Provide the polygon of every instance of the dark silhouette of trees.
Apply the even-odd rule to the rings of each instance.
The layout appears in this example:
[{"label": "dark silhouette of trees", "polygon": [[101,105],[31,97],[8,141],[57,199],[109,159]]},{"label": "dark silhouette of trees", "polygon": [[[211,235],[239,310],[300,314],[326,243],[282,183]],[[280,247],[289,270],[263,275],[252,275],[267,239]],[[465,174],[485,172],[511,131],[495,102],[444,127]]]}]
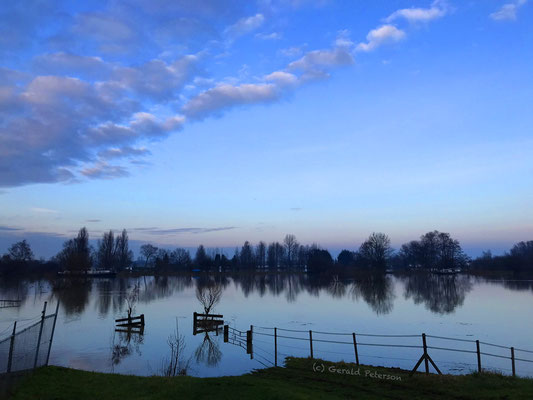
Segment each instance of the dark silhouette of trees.
[{"label": "dark silhouette of trees", "polygon": [[277,242],[273,242],[268,246],[267,253],[267,264],[270,270],[276,270],[281,267],[285,254],[285,248],[281,244]]},{"label": "dark silhouette of trees", "polygon": [[463,268],[468,264],[469,259],[463,251],[458,241],[452,238],[449,233],[442,233],[437,231],[433,231],[422,235],[419,241],[412,241],[402,246],[399,253],[402,263],[406,267],[423,268],[431,270],[436,268],[437,270]]},{"label": "dark silhouette of trees", "polygon": [[129,268],[132,264],[133,260],[133,252],[129,248],[129,240],[128,235],[126,229],[123,229],[120,235],[116,237],[115,244],[115,258],[116,256],[115,264],[115,268],[119,271]]},{"label": "dark silhouette of trees", "polygon": [[181,248],[177,248],[170,253],[170,261],[172,265],[173,265],[178,269],[190,269],[192,262],[189,252],[185,249]]},{"label": "dark silhouette of trees", "polygon": [[337,258],[337,263],[341,266],[346,267],[350,267],[354,265],[355,261],[355,252],[350,251],[345,249],[340,252]]},{"label": "dark silhouette of trees", "polygon": [[393,253],[388,236],[382,233],[372,233],[366,241],[360,246],[358,255],[362,263],[367,267],[377,270],[385,270]]},{"label": "dark silhouette of trees", "polygon": [[194,262],[201,270],[208,271],[210,268],[212,263],[210,258],[207,254],[205,249],[203,245],[200,245],[197,250],[196,253]]},{"label": "dark silhouette of trees", "polygon": [[155,256],[157,252],[158,248],[150,244],[145,244],[141,246],[140,251],[145,260],[144,266],[145,268],[147,267],[150,260],[155,257]]},{"label": "dark silhouette of trees", "polygon": [[326,250],[318,249],[313,249],[308,253],[307,268],[308,272],[317,274],[324,273],[331,269],[333,265],[333,260],[330,253]]},{"label": "dark silhouette of trees", "polygon": [[288,268],[292,268],[297,258],[299,244],[296,239],[295,235],[291,234],[287,234],[285,237],[283,242],[285,250],[286,257],[285,258],[285,264]]},{"label": "dark silhouette of trees", "polygon": [[240,264],[241,268],[250,269],[255,266],[255,258],[254,256],[252,247],[248,241],[246,241],[242,247],[240,253]]},{"label": "dark silhouette of trees", "polygon": [[28,244],[26,240],[22,240],[13,244],[8,250],[8,255],[13,261],[18,262],[28,262],[34,260],[34,255],[29,244]]},{"label": "dark silhouette of trees", "polygon": [[533,241],[529,241],[525,242],[521,241],[513,246],[511,250],[510,249],[510,254],[513,264],[516,265],[515,270],[526,270],[533,271]]},{"label": "dark silhouette of trees", "polygon": [[260,268],[264,268],[266,265],[266,243],[262,241],[260,241],[256,247],[255,253],[256,259],[256,265]]},{"label": "dark silhouette of trees", "polygon": [[91,268],[92,264],[91,250],[88,243],[89,235],[85,227],[80,229],[80,230],[76,238],[66,241],[63,246],[63,250],[56,256],[58,262],[63,270],[79,271],[86,271]]},{"label": "dark silhouette of trees", "polygon": [[112,269],[116,266],[116,262],[115,243],[113,231],[111,230],[108,232],[104,233],[102,239],[98,240],[96,256],[96,263],[99,268],[104,269]]}]

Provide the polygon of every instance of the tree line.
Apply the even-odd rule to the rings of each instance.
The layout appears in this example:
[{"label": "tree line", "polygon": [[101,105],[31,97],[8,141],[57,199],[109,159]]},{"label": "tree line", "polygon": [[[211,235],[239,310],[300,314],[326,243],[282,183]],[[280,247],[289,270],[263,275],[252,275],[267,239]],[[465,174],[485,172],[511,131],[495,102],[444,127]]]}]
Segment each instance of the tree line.
[{"label": "tree line", "polygon": [[58,254],[47,261],[35,259],[27,240],[23,240],[12,245],[0,260],[0,273],[9,274],[42,268],[78,271],[83,271],[91,268],[122,271],[133,267],[151,269],[158,272],[197,270],[205,271],[268,270],[272,271],[287,270],[299,270],[315,273],[346,269],[358,269],[383,272],[389,269],[437,270],[456,269],[529,271],[533,272],[533,241],[521,242],[514,245],[510,251],[501,256],[494,256],[488,251],[472,261],[464,252],[458,240],[452,238],[449,233],[434,231],[423,234],[419,239],[403,244],[397,252],[391,246],[389,237],[383,233],[372,233],[355,251],[343,249],[335,260],[328,250],[321,248],[317,244],[301,245],[293,234],[287,234],[282,242],[272,242],[268,244],[262,241],[254,245],[247,241],[230,256],[217,249],[206,249],[203,245],[199,245],[193,257],[186,248],[170,250],[158,247],[148,243],[141,246],[138,261],[134,262],[133,252],[129,248],[128,234],[125,229],[117,236],[111,231],[104,233],[94,248],[89,243],[89,234],[85,227],[80,229],[76,237],[66,241]]}]

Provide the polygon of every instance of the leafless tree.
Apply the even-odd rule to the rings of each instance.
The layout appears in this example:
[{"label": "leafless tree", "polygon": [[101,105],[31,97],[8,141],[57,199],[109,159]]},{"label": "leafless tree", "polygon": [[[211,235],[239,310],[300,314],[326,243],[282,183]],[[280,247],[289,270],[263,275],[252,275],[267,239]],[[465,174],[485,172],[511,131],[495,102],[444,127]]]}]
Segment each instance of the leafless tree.
[{"label": "leafless tree", "polygon": [[205,314],[209,314],[212,309],[218,304],[221,298],[222,294],[222,286],[217,283],[212,282],[205,286],[198,286],[196,292],[196,296],[199,301],[202,305],[204,309]]},{"label": "leafless tree", "polygon": [[183,360],[184,353],[186,345],[185,342],[185,337],[179,333],[178,324],[178,320],[176,317],[176,332],[168,336],[167,342],[170,348],[171,352],[170,359],[167,359],[164,365],[162,371],[164,376],[172,377],[175,376],[182,376],[187,375],[187,371],[190,363],[190,359],[186,361]]}]

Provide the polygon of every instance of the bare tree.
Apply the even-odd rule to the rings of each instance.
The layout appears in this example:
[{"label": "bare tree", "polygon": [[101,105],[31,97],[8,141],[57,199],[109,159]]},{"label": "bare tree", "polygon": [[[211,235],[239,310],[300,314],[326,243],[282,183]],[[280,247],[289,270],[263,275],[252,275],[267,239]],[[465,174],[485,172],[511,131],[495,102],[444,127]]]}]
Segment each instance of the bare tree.
[{"label": "bare tree", "polygon": [[262,241],[260,241],[256,247],[255,256],[256,254],[256,265],[260,267],[260,268],[264,268],[266,265],[266,243]]},{"label": "bare tree", "polygon": [[139,284],[135,284],[134,286],[126,296],[125,301],[126,299],[128,317],[130,319],[135,308],[135,305],[137,302],[139,294]]},{"label": "bare tree", "polygon": [[149,260],[155,256],[157,252],[158,248],[150,244],[145,244],[141,246],[140,251],[143,256],[145,259],[145,268],[147,267]]},{"label": "bare tree", "polygon": [[98,268],[106,269],[111,269],[115,267],[116,261],[116,250],[115,245],[114,234],[112,230],[108,232],[104,232],[102,239],[98,241],[98,247],[96,255]]},{"label": "bare tree", "polygon": [[30,246],[25,239],[21,241],[16,243],[15,243],[8,249],[8,253],[10,258],[15,261],[23,262],[27,262],[33,260],[34,256]]},{"label": "bare tree", "polygon": [[205,314],[209,314],[212,309],[218,304],[221,298],[222,294],[222,287],[220,284],[211,282],[209,285],[202,287],[198,286],[196,292],[196,296],[199,301],[202,305],[204,309]]},{"label": "bare tree", "polygon": [[126,229],[123,230],[120,236],[117,236],[115,244],[116,266],[119,270],[122,270],[129,267],[132,263],[133,257],[133,252],[129,248],[128,237]]},{"label": "bare tree", "polygon": [[287,234],[284,239],[284,245],[286,252],[286,263],[288,268],[292,267],[297,258],[297,255],[299,244],[296,239],[295,235],[291,234]]},{"label": "bare tree", "polygon": [[390,245],[390,240],[387,235],[380,233],[372,233],[366,241],[360,246],[359,255],[366,264],[368,266],[377,269],[385,269],[393,252],[393,251]]}]

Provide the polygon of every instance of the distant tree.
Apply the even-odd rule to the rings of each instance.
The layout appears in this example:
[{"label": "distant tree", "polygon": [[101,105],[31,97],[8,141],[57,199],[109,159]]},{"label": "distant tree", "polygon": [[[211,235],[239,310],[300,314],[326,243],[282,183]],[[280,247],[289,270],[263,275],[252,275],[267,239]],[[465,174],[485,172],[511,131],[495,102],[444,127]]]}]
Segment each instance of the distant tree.
[{"label": "distant tree", "polygon": [[260,268],[264,268],[266,265],[266,243],[262,241],[260,241],[256,247],[255,256],[256,254],[256,265],[260,267]]},{"label": "distant tree", "polygon": [[203,270],[209,270],[209,269],[211,265],[211,261],[209,257],[208,257],[205,249],[203,245],[200,245],[197,250],[196,252],[195,259],[195,264]]},{"label": "distant tree", "polygon": [[254,265],[254,258],[253,251],[252,247],[248,241],[245,241],[245,242],[241,249],[240,254],[240,263],[242,268],[244,268],[248,269],[253,267]]},{"label": "distant tree", "polygon": [[333,265],[333,260],[330,254],[327,250],[319,249],[314,249],[309,252],[307,264],[307,268],[308,272],[313,273],[323,273],[328,271]]},{"label": "distant tree", "polygon": [[28,262],[34,260],[34,255],[29,244],[28,244],[26,240],[22,240],[13,244],[8,250],[8,254],[11,259],[16,262]]},{"label": "distant tree", "polygon": [[513,246],[510,251],[510,255],[512,259],[512,262],[516,265],[515,269],[526,270],[533,270],[533,241],[526,241],[528,242],[521,241]]},{"label": "distant tree", "polygon": [[158,271],[168,271],[170,268],[171,263],[170,260],[170,253],[168,250],[164,249],[158,249],[155,256],[155,269]]},{"label": "distant tree", "polygon": [[85,227],[80,229],[76,238],[68,240],[63,244],[63,248],[56,258],[61,268],[66,270],[86,271],[92,267],[91,249],[88,243],[89,236]]},{"label": "distant tree", "polygon": [[158,249],[157,247],[150,244],[145,244],[141,246],[140,251],[141,254],[144,258],[145,262],[144,266],[145,268],[147,267],[150,260],[155,257],[156,254]]},{"label": "distant tree", "polygon": [[278,242],[273,242],[268,246],[267,253],[267,264],[270,269],[275,270],[279,268],[284,261],[285,255],[285,248]]},{"label": "distant tree", "polygon": [[185,269],[190,268],[192,262],[191,259],[189,252],[185,249],[181,248],[176,248],[175,250],[171,252],[170,257],[170,262],[180,269]]},{"label": "distant tree", "polygon": [[292,268],[297,258],[297,253],[299,244],[296,239],[295,235],[291,234],[287,234],[284,239],[284,245],[286,257],[286,264],[288,268]]},{"label": "distant tree", "polygon": [[347,250],[342,250],[339,254],[337,258],[337,263],[342,266],[345,267],[353,266],[354,264],[355,257],[355,253],[351,251]]},{"label": "distant tree", "polygon": [[101,240],[98,240],[97,247],[96,259],[98,267],[102,269],[114,269],[116,265],[116,252],[114,235],[112,230],[108,231],[110,232],[105,232]]},{"label": "distant tree", "polygon": [[298,248],[297,261],[296,263],[299,268],[305,268],[307,265],[308,258],[310,250],[309,246],[299,245]]},{"label": "distant tree", "polygon": [[384,270],[387,266],[389,260],[392,255],[393,251],[390,245],[390,240],[387,235],[380,233],[372,233],[366,241],[359,247],[359,254],[365,265],[377,270]]},{"label": "distant tree", "polygon": [[120,235],[116,237],[115,242],[115,247],[116,267],[119,271],[130,267],[133,261],[133,252],[129,248],[129,241],[126,229],[123,229]]},{"label": "distant tree", "polygon": [[437,231],[433,231],[422,235],[419,241],[412,241],[401,246],[399,256],[404,267],[418,267],[428,269],[439,269],[460,268],[464,267],[468,264],[469,259],[463,251],[458,241],[452,238],[449,233],[445,233]]}]

